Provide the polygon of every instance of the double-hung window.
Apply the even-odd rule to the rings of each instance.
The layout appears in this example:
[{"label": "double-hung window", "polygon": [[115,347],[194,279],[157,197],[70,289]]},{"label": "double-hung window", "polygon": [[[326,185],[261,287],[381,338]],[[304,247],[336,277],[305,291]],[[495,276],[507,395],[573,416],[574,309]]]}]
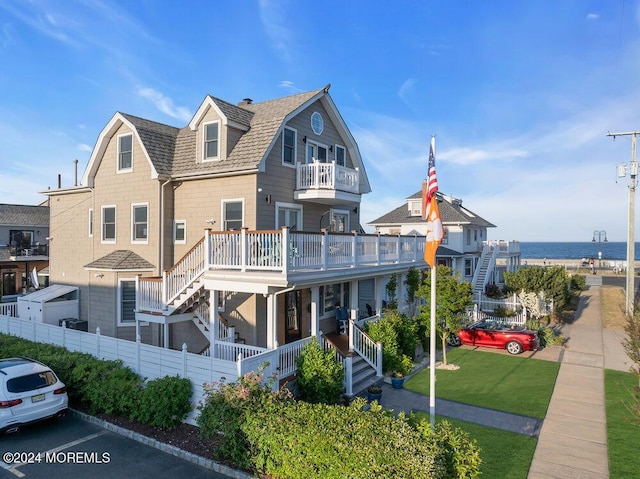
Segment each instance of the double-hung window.
[{"label": "double-hung window", "polygon": [[227,200],[223,202],[223,226],[224,230],[240,230],[243,225],[243,200]]},{"label": "double-hung window", "polygon": [[133,152],[132,148],[133,140],[133,135],[131,134],[124,135],[118,136],[118,172],[125,172],[132,171],[133,166]]},{"label": "double-hung window", "polygon": [[337,145],[335,145],[335,160],[337,165],[342,166],[346,166],[346,151],[344,147]]},{"label": "double-hung window", "polygon": [[116,243],[116,206],[102,206],[102,234],[101,238],[103,243]]},{"label": "double-hung window", "polygon": [[296,130],[289,128],[284,127],[283,136],[283,152],[282,163],[286,165],[295,165],[296,153],[296,138],[297,134]]},{"label": "double-hung window", "polygon": [[131,217],[132,221],[131,229],[132,233],[132,242],[137,242],[146,243],[148,240],[148,204],[133,204]]},{"label": "double-hung window", "polygon": [[218,121],[210,123],[204,124],[203,139],[203,161],[211,161],[219,158],[219,136],[220,130]]},{"label": "double-hung window", "polygon": [[286,226],[293,230],[302,230],[302,206],[285,203],[276,203],[276,230]]}]

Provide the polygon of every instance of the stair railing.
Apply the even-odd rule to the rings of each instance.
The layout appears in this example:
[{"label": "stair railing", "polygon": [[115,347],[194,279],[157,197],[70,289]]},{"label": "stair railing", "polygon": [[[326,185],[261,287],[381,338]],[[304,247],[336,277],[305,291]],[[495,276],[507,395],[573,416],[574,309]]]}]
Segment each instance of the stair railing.
[{"label": "stair railing", "polygon": [[165,285],[164,292],[166,305],[170,303],[192,284],[195,280],[199,278],[205,270],[205,238],[202,238],[175,264],[163,273],[163,282]]}]

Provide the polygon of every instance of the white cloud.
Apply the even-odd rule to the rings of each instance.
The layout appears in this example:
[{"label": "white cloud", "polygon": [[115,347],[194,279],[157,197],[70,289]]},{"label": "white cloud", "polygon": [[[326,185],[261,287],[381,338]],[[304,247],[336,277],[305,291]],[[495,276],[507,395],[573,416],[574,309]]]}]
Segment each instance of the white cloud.
[{"label": "white cloud", "polygon": [[77,147],[78,150],[81,151],[87,152],[91,152],[93,149],[90,145],[84,144],[79,144]]},{"label": "white cloud", "polygon": [[148,100],[160,111],[171,117],[182,121],[187,122],[191,119],[192,114],[188,108],[184,107],[178,107],[174,105],[172,100],[160,92],[152,88],[144,87],[138,87],[137,92],[139,96]]},{"label": "white cloud", "polygon": [[596,13],[588,13],[586,17],[588,21],[589,20],[594,20],[598,19],[600,15]]},{"label": "white cloud", "polygon": [[280,89],[281,88],[285,90],[290,93],[294,94],[299,93],[305,91],[295,86],[295,82],[287,80],[283,80],[279,82]]},{"label": "white cloud", "polygon": [[284,1],[259,0],[259,8],[260,18],[266,33],[271,41],[273,46],[283,61],[287,62],[291,62],[291,55],[289,49],[291,42],[291,33],[288,27],[289,23],[286,16],[287,6]]}]

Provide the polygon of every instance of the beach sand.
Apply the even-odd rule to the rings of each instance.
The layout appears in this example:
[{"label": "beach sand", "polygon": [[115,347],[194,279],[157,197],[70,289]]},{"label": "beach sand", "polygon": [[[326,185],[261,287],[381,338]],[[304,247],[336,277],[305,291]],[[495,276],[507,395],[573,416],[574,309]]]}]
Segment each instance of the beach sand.
[{"label": "beach sand", "polygon": [[[533,259],[527,258],[521,258],[521,265],[536,266],[561,266],[567,269],[580,269],[589,270],[589,265],[583,265],[581,259],[546,259],[546,260],[537,258]],[[604,259],[600,260],[596,259],[595,262],[596,269],[604,269],[612,271],[617,267],[621,272],[626,265],[626,260],[608,260]],[[635,261],[635,268],[640,267],[640,261]]]}]

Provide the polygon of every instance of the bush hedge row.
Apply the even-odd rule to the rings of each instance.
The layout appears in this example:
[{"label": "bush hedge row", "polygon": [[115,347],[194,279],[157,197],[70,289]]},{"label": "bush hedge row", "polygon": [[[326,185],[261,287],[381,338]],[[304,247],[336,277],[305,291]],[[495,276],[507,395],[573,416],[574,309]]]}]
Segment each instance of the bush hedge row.
[{"label": "bush hedge row", "polygon": [[73,352],[59,346],[33,342],[17,337],[0,334],[0,349],[2,357],[24,356],[41,362],[50,367],[67,387],[71,406],[83,408],[91,414],[104,413],[127,417],[142,423],[163,428],[170,428],[179,425],[192,408],[190,401],[192,391],[190,379],[169,376],[147,381],[120,361],[100,360],[86,353]]},{"label": "bush hedge row", "polygon": [[272,390],[270,380],[264,384],[259,374],[251,373],[235,383],[213,385],[207,389],[205,401],[199,406],[200,414],[197,420],[203,437],[222,436],[217,452],[219,459],[231,461],[244,468],[276,478],[351,478],[374,477],[431,478],[479,478],[480,457],[477,445],[467,434],[444,423],[433,428],[425,421],[418,422],[413,416],[393,415],[393,411],[382,409],[377,403],[367,406],[364,399],[356,398],[350,407],[326,404],[314,404],[295,400],[285,392]]}]

